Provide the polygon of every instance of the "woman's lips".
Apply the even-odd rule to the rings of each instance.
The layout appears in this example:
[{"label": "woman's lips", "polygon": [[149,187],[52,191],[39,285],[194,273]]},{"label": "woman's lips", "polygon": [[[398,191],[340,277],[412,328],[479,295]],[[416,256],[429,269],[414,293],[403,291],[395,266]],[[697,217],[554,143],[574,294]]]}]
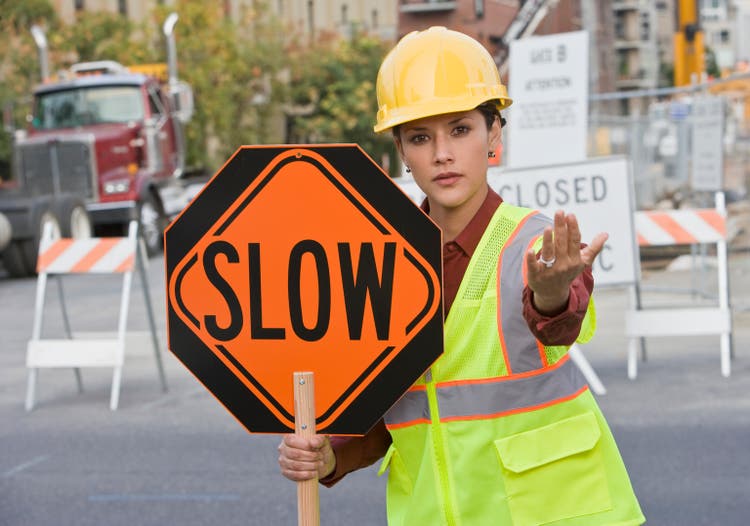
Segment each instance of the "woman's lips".
[{"label": "woman's lips", "polygon": [[453,184],[459,180],[461,176],[457,173],[453,172],[448,172],[444,173],[441,173],[432,180],[437,184],[443,186],[449,186]]}]

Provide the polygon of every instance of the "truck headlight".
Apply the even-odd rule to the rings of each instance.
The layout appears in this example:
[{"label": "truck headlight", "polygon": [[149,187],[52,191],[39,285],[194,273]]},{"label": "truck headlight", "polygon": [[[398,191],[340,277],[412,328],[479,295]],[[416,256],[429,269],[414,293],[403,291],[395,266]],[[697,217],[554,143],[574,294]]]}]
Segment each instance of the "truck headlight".
[{"label": "truck headlight", "polygon": [[130,179],[116,179],[118,180],[109,181],[104,184],[103,190],[105,195],[124,193],[129,191],[131,182]]}]

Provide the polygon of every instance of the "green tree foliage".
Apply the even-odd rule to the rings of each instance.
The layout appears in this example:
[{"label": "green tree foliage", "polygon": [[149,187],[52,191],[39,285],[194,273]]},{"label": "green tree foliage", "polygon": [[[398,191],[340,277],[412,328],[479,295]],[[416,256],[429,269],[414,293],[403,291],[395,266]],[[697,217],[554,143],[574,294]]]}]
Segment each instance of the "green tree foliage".
[{"label": "green tree foliage", "polygon": [[[0,0],[0,75],[0,108],[10,116],[14,125],[20,124],[24,115],[28,110],[29,95],[33,85],[40,81],[36,48],[30,32],[31,24],[55,26],[57,21],[54,9],[48,0],[30,0],[23,2],[12,0]],[[10,175],[11,145],[11,135],[0,130],[0,179],[8,179]]]},{"label": "green tree foliage", "polygon": [[140,33],[140,28],[126,18],[114,13],[106,12],[92,12],[84,11],[76,14],[75,24],[61,26],[58,31],[51,31],[49,37],[51,50],[54,50],[57,60],[57,67],[66,69],[71,63],[100,60],[113,60],[126,65],[130,64],[150,61],[154,59],[154,51],[143,43]]},{"label": "green tree foliage", "polygon": [[301,111],[302,115],[294,117],[290,129],[290,139],[314,142],[357,143],[380,164],[384,153],[393,159],[395,153],[390,136],[378,136],[372,130],[377,109],[375,81],[379,66],[389,47],[379,39],[358,30],[349,40],[331,35],[324,35],[311,45],[291,45],[289,55],[292,78],[289,88],[288,99],[295,107],[308,109]]},{"label": "green tree foliage", "polygon": [[[278,102],[278,90],[272,89],[277,72],[283,63],[283,32],[271,21],[264,21],[264,13],[248,7],[237,24],[226,17],[221,3],[182,1],[170,7],[180,14],[176,35],[179,76],[193,87],[196,112],[187,130],[190,146],[188,163],[217,168],[241,145],[266,142],[266,133]],[[167,12],[165,8],[156,11],[157,18],[163,20]]]},{"label": "green tree foliage", "polygon": [[705,56],[705,64],[706,74],[714,78],[721,78],[721,71],[718,65],[716,55],[714,51],[711,47],[707,46],[704,48]]},{"label": "green tree foliage", "polygon": [[56,19],[56,14],[52,5],[49,0],[26,0],[22,1],[14,0],[0,0],[0,24],[2,24],[4,31],[11,28],[16,32],[22,32],[27,31],[32,24],[44,21],[52,21]]}]

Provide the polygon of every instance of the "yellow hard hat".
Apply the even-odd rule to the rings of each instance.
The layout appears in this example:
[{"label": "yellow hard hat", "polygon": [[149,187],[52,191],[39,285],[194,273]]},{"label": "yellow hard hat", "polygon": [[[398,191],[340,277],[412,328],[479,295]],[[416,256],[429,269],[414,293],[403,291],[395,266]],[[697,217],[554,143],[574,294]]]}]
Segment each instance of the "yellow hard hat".
[{"label": "yellow hard hat", "polygon": [[442,27],[436,26],[423,31],[414,31],[403,37],[384,59],[378,74],[376,87],[378,106],[377,121],[373,131],[380,132],[406,122],[435,115],[470,110],[487,101],[496,101],[498,109],[507,108],[512,102],[501,80],[497,66],[488,51],[477,41],[465,34]]}]

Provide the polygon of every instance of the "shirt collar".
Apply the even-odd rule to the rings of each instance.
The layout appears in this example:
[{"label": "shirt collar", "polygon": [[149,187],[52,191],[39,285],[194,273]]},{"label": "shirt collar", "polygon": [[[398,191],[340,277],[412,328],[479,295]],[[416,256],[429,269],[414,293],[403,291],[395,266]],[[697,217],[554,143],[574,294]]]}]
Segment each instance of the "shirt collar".
[{"label": "shirt collar", "polygon": [[[457,245],[465,252],[468,257],[472,256],[493,216],[497,209],[503,201],[501,197],[490,187],[484,201],[474,216],[466,226],[453,241]],[[429,214],[429,203],[426,197],[421,206],[422,210]]]}]

